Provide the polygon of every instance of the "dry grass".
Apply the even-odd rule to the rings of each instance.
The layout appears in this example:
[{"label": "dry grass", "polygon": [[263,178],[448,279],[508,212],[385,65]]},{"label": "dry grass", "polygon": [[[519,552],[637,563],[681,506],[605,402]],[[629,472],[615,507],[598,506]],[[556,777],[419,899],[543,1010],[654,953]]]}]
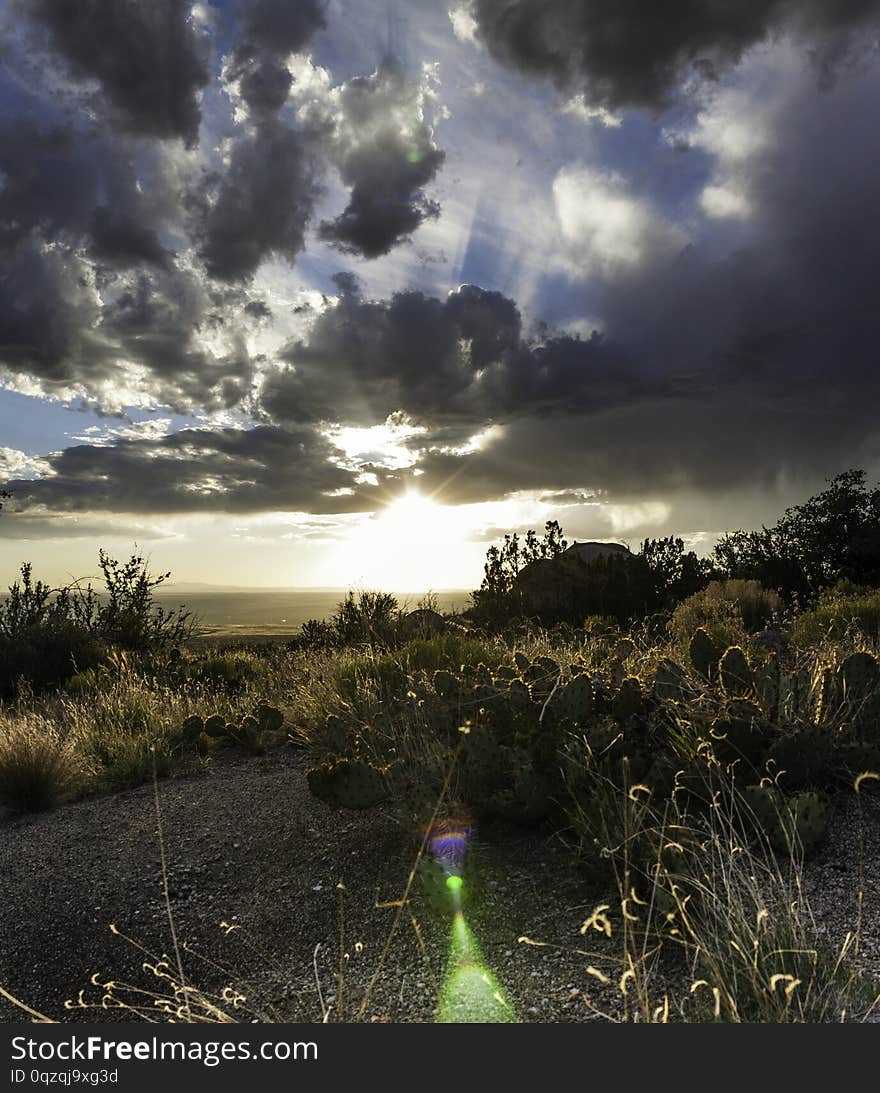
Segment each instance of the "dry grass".
[{"label": "dry grass", "polygon": [[84,782],[86,773],[81,759],[71,742],[63,737],[53,724],[34,714],[0,719],[0,802],[16,812],[35,812],[52,808],[75,796]]}]

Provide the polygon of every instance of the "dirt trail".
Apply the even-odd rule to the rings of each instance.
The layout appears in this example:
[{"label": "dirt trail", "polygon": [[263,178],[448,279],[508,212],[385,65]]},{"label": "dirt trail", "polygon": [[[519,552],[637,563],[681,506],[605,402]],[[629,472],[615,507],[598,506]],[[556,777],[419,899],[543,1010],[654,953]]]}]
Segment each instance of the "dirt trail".
[{"label": "dirt trail", "polygon": [[[292,1021],[320,1021],[322,1010],[316,986],[316,966],[325,1005],[335,1021],[339,950],[338,881],[344,881],[345,948],[344,1015],[357,1010],[390,928],[395,909],[375,906],[400,898],[414,858],[413,838],[381,812],[332,811],[309,794],[305,779],[306,756],[291,750],[241,762],[217,761],[196,775],[159,783],[171,903],[178,932],[187,945],[234,972],[226,976],[185,952],[185,972],[196,983],[211,990],[234,982],[260,1016]],[[48,814],[1,821],[2,926],[0,930],[0,985],[44,1014],[65,1020],[111,1018],[122,1014],[63,1009],[82,987],[96,1001],[102,992],[88,986],[94,973],[156,991],[157,980],[142,968],[145,956],[109,929],[111,923],[156,954],[171,951],[162,881],[153,788],[147,786],[121,794],[75,803]],[[509,995],[521,1020],[580,1021],[590,1016],[576,994],[584,985],[582,958],[516,942],[522,934],[576,948],[579,928],[593,897],[558,841],[544,835],[476,834],[470,853],[468,920],[486,959]],[[413,904],[425,952],[406,913],[365,1012],[366,1020],[433,1021],[449,946],[451,916],[447,891],[417,888]],[[0,1019],[21,1020],[24,1015],[0,999]],[[220,922],[240,927],[227,935]]]}]

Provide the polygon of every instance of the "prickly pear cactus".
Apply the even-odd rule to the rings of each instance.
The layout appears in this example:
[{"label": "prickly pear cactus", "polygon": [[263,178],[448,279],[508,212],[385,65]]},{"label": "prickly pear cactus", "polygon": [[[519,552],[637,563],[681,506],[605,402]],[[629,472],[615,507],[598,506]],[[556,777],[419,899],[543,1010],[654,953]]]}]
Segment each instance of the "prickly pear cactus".
[{"label": "prickly pear cactus", "polygon": [[225,735],[226,731],[226,721],[220,714],[214,714],[207,718],[204,724],[204,732],[207,737],[216,739]]},{"label": "prickly pear cactus", "polygon": [[829,806],[823,797],[813,792],[803,792],[789,799],[787,803],[788,814],[786,822],[785,838],[785,846],[780,845],[779,849],[802,847],[804,855],[809,856],[819,847],[827,834],[829,815]]},{"label": "prickly pear cactus", "polygon": [[277,732],[284,726],[284,716],[281,710],[264,702],[260,702],[254,709],[253,714],[258,724],[260,733],[270,733]]},{"label": "prickly pear cactus", "polygon": [[745,696],[753,690],[754,680],[752,672],[744,651],[738,646],[732,646],[725,651],[719,662],[718,668],[721,685],[727,694],[733,696]]},{"label": "prickly pear cactus", "polygon": [[727,765],[738,761],[756,769],[761,767],[770,743],[767,725],[759,708],[751,702],[738,700],[729,703],[725,715],[715,719],[710,730],[710,738],[715,756],[722,764]]},{"label": "prickly pear cactus", "polygon": [[777,846],[782,834],[782,819],[785,814],[785,801],[777,787],[765,781],[761,783],[743,787],[740,792],[740,813],[746,829],[757,829],[772,845]]},{"label": "prickly pear cactus", "polygon": [[182,730],[183,738],[186,743],[196,743],[204,730],[204,722],[203,718],[197,715],[192,715],[183,721]]},{"label": "prickly pear cactus", "polygon": [[836,755],[833,741],[828,733],[812,729],[785,732],[772,743],[766,757],[768,771],[784,789],[803,788],[824,784],[834,772]]},{"label": "prickly pear cactus", "polygon": [[845,658],[838,669],[838,679],[843,700],[849,704],[861,703],[871,695],[880,685],[880,668],[875,657],[866,652],[856,652]]},{"label": "prickly pear cactus", "polygon": [[753,672],[754,689],[757,700],[766,718],[771,722],[775,723],[779,717],[781,686],[781,675],[777,653],[771,653],[764,662],[757,667]]},{"label": "prickly pear cactus", "polygon": [[720,651],[716,644],[705,629],[701,627],[694,632],[689,645],[689,655],[694,668],[707,680],[714,676],[720,656]]},{"label": "prickly pear cactus", "polygon": [[689,688],[686,674],[676,663],[669,659],[664,659],[658,664],[654,680],[653,689],[655,698],[661,702],[683,702],[688,695]]},{"label": "prickly pear cactus", "polygon": [[635,677],[627,677],[622,682],[612,701],[612,715],[619,724],[624,723],[644,712],[645,705],[641,690],[641,685],[639,679]]},{"label": "prickly pear cactus", "polygon": [[805,792],[785,798],[775,785],[764,782],[759,785],[746,786],[741,792],[743,818],[747,825],[751,822],[762,833],[777,852],[787,854],[798,853],[801,849],[805,856],[813,853],[824,839],[827,833],[830,812],[828,802],[816,792]]},{"label": "prickly pear cactus", "polygon": [[593,716],[595,708],[593,683],[587,674],[580,674],[575,676],[556,691],[551,700],[551,705],[555,710],[558,716],[567,720],[577,726],[586,726]]},{"label": "prickly pear cactus", "polygon": [[348,727],[337,715],[329,715],[326,719],[316,742],[330,755],[340,757],[345,756],[349,749],[349,742],[350,736]]},{"label": "prickly pear cactus", "polygon": [[327,763],[307,771],[307,782],[313,795],[331,806],[360,810],[375,806],[387,797],[388,789],[383,771],[369,763],[359,760],[340,759],[334,763]]},{"label": "prickly pear cactus", "polygon": [[850,654],[841,664],[837,672],[839,690],[849,719],[855,732],[860,738],[868,740],[880,740],[880,667],[875,657],[866,652]]}]

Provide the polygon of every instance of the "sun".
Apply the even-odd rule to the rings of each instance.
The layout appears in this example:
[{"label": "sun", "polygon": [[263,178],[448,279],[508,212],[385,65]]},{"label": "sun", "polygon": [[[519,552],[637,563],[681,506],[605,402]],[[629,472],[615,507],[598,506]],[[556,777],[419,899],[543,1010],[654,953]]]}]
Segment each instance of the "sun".
[{"label": "sun", "polygon": [[356,552],[359,576],[366,583],[390,590],[424,590],[447,586],[451,558],[460,552],[466,540],[468,529],[462,511],[454,506],[446,506],[415,490],[409,490],[375,513],[354,538],[352,545]]},{"label": "sun", "polygon": [[450,517],[453,510],[415,491],[409,491],[393,501],[377,515],[375,523],[381,539],[386,542],[392,537],[397,538],[401,545],[409,547],[424,547],[450,534]]}]

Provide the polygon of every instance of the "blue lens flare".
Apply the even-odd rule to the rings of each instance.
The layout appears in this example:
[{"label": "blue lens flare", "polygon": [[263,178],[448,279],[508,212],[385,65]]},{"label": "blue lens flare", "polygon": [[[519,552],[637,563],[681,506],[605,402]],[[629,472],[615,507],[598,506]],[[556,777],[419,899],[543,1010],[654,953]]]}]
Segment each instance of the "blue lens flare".
[{"label": "blue lens flare", "polygon": [[468,845],[474,826],[467,820],[460,818],[435,821],[428,833],[428,846],[433,857],[441,865],[448,876],[461,876]]}]

